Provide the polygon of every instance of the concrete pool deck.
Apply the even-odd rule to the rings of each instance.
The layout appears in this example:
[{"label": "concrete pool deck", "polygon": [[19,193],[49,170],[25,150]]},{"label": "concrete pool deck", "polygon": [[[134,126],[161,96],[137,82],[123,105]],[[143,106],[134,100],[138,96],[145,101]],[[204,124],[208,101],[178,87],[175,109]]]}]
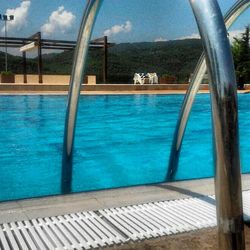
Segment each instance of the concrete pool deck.
[{"label": "concrete pool deck", "polygon": [[[83,95],[173,95],[182,94],[182,95],[186,94],[186,90],[162,90],[156,91],[149,90],[145,91],[121,91],[123,92],[117,91],[81,91],[80,94]],[[55,91],[34,91],[30,92],[24,91],[7,91],[1,92],[0,90],[0,96],[3,95],[59,95],[63,96],[68,95],[68,91],[59,91],[61,92]],[[250,94],[249,90],[238,90],[238,93],[243,94]],[[207,94],[210,92],[207,90],[201,90],[197,93],[200,94]]]},{"label": "concrete pool deck", "polygon": [[[0,224],[10,222],[24,220],[28,220],[37,218],[54,216],[91,210],[95,210],[132,205],[135,205],[145,203],[180,199],[184,198],[197,197],[204,195],[210,195],[214,194],[214,182],[213,178],[204,179],[157,184],[156,184],[105,190],[79,193],[67,195],[62,195],[39,198],[27,199],[0,203]],[[243,190],[250,190],[250,174],[244,174],[242,177],[242,186]]]},{"label": "concrete pool deck", "polygon": [[[81,95],[113,95],[146,94],[185,94],[189,84],[147,84],[143,85],[125,84],[94,84],[96,85],[83,84],[81,87]],[[69,84],[49,83],[45,83],[41,84],[35,83],[30,83],[26,84],[22,83],[8,84],[2,83],[0,86],[0,95],[68,95]],[[207,84],[202,84],[200,88],[199,93],[207,93],[209,92]],[[250,84],[245,84],[245,90],[239,90],[238,93],[249,93],[250,89]]]},{"label": "concrete pool deck", "polygon": [[[163,84],[145,85],[123,84],[94,84],[96,85],[83,84],[81,87],[81,95],[118,95],[141,94],[185,94],[188,84]],[[32,83],[26,84],[22,83],[8,84],[1,83],[0,86],[0,95],[62,95],[68,95],[69,84],[47,83],[40,84],[36,83]],[[202,86],[205,88],[205,92],[207,92],[207,86]]]},{"label": "concrete pool deck", "polygon": [[[0,249],[107,249],[133,250],[156,249],[166,250],[187,249],[199,250],[204,249],[218,249],[216,229],[216,213],[214,196],[210,195],[214,193],[214,182],[212,178],[159,184],[82,193],[24,200],[0,203]],[[250,175],[245,173],[242,177],[243,191],[243,198],[245,227],[246,249],[250,246],[250,232],[248,224],[250,217]]]}]

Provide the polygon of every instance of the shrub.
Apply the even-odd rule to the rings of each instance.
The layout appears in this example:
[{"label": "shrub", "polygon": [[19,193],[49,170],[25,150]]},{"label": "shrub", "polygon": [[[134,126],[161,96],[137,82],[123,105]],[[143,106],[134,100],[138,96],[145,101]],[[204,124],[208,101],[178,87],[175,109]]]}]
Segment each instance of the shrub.
[{"label": "shrub", "polygon": [[14,75],[14,73],[10,71],[3,71],[2,70],[1,75],[6,76],[10,76]]}]

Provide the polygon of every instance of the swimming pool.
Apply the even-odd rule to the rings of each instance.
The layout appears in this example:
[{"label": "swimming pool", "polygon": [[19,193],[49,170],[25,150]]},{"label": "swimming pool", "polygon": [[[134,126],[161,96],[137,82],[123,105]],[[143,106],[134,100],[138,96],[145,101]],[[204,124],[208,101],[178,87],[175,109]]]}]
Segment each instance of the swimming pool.
[{"label": "swimming pool", "polygon": [[[163,182],[165,179],[172,138],[177,118],[184,95],[105,95],[103,96],[81,96],[80,100],[75,143],[72,191],[76,192]],[[0,150],[1,154],[0,161],[0,201],[42,196],[60,194],[61,164],[64,120],[67,96],[30,96],[0,96]],[[179,169],[176,176],[176,180],[203,178],[213,176],[210,101],[209,95],[203,94],[197,97],[186,132],[181,153]],[[243,173],[249,172],[250,154],[250,144],[248,140],[250,136],[250,95],[241,94],[239,98],[241,152],[242,168]]]}]

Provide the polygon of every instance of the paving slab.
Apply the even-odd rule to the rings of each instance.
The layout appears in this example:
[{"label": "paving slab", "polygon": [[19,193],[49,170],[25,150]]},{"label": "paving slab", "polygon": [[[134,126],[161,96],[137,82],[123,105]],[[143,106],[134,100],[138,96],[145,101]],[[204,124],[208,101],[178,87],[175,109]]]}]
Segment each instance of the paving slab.
[{"label": "paving slab", "polygon": [[[139,186],[97,191],[72,194],[45,197],[6,202],[0,202],[0,223],[29,219],[73,213],[83,211],[104,209],[107,208],[118,207],[153,202],[187,198],[214,194],[214,178],[208,178],[206,179],[192,180]],[[242,182],[243,190],[250,190],[250,174],[244,174],[242,177]]]}]

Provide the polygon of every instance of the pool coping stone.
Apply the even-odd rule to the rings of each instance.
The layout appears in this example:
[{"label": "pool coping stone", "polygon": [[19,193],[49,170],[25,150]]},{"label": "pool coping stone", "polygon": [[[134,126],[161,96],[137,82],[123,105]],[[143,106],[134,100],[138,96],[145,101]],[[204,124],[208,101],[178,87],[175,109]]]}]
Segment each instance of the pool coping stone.
[{"label": "pool coping stone", "polygon": [[[108,208],[117,207],[162,201],[180,199],[214,194],[214,178],[208,178],[204,179],[192,180],[139,186],[96,191],[77,193],[66,195],[61,195],[12,201],[6,202],[0,202],[0,224],[9,222],[34,219],[35,218],[48,217],[78,212],[83,211],[96,210]],[[250,174],[242,174],[242,190],[250,190]]]}]

